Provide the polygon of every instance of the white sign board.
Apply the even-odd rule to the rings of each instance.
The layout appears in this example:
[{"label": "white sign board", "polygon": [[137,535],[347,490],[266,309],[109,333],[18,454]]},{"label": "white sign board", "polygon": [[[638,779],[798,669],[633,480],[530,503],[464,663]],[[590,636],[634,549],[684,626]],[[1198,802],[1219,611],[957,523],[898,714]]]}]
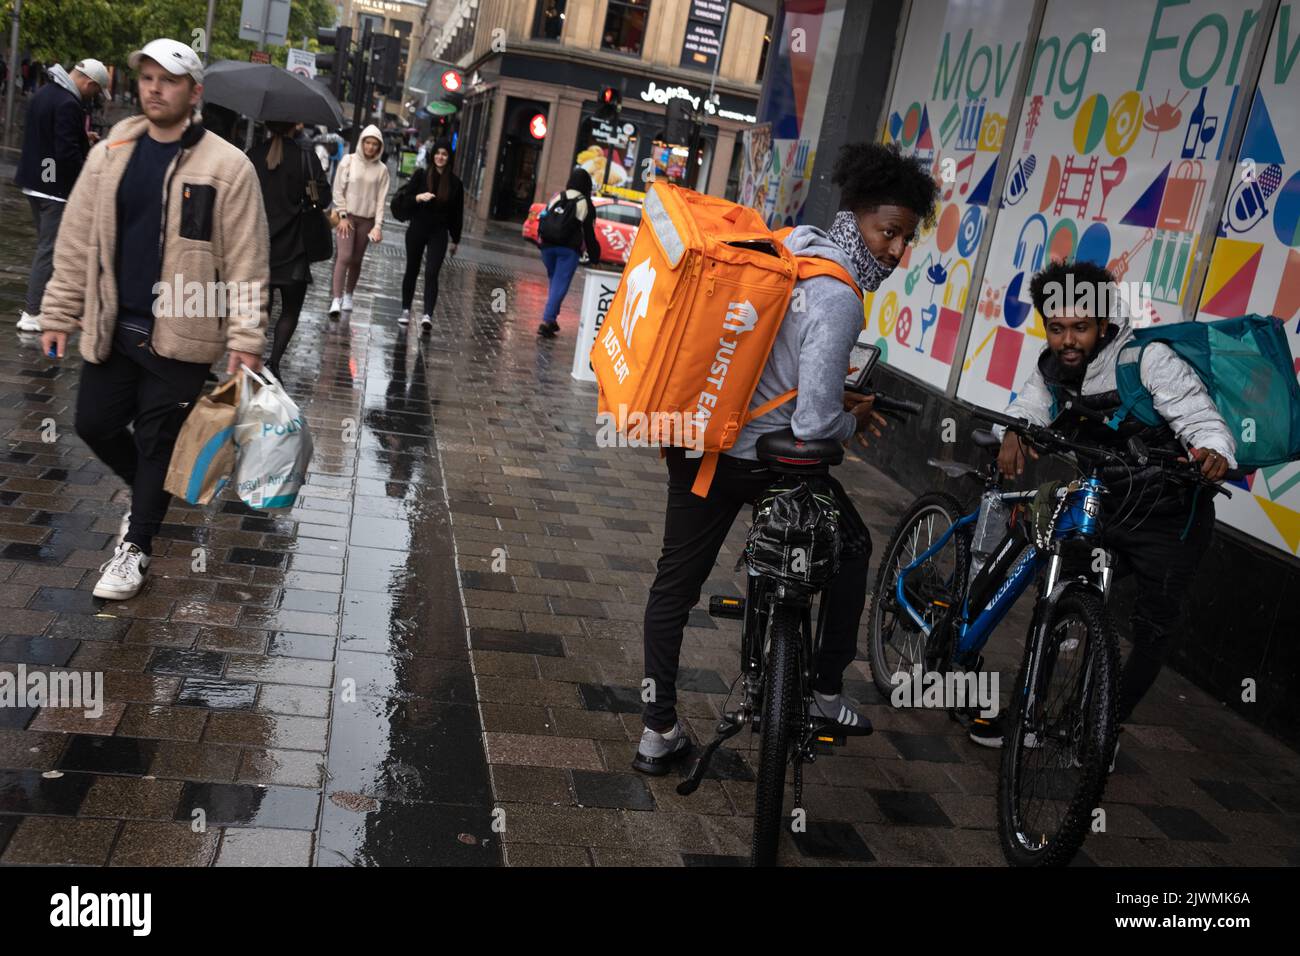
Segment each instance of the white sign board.
[{"label": "white sign board", "polygon": [[286,69],[299,75],[306,79],[313,79],[316,75],[316,56],[314,52],[297,49],[289,49],[287,58]]},{"label": "white sign board", "polygon": [[243,0],[242,4],[239,35],[240,39],[263,43],[267,46],[281,46],[286,43],[290,10],[290,0]]},{"label": "white sign board", "polygon": [[576,343],[571,376],[578,380],[595,382],[596,378],[589,360],[590,353],[621,280],[621,273],[595,269],[582,269],[585,279],[582,298],[580,326]]}]

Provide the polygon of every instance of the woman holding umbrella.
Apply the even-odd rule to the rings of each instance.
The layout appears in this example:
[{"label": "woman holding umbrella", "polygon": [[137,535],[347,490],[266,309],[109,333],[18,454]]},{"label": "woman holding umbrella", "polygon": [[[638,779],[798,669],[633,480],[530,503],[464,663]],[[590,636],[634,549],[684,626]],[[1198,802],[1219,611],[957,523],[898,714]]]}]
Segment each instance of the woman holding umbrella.
[{"label": "woman holding umbrella", "polygon": [[362,263],[368,243],[382,241],[382,222],[390,181],[389,171],[382,159],[383,137],[378,127],[372,124],[364,128],[358,140],[357,149],[342,160],[335,176],[335,207],[339,216],[330,313],[331,317],[352,310],[352,294],[358,282]]},{"label": "woman holding umbrella", "polygon": [[280,377],[279,363],[296,328],[311,277],[308,258],[303,239],[302,215],[319,214],[305,207],[308,181],[314,180],[322,208],[330,203],[330,187],[314,151],[302,148],[294,139],[299,123],[271,121],[265,124],[271,135],[266,141],[253,147],[247,154],[255,169],[260,183],[270,232],[270,282],[272,291],[279,290],[282,311],[275,326],[273,349],[268,367],[276,378]]}]

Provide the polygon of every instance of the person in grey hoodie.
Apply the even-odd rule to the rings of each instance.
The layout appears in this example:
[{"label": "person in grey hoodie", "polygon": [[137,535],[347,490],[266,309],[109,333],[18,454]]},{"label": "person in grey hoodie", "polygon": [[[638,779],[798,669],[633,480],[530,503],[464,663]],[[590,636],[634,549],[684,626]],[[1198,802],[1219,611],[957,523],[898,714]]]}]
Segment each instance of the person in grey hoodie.
[{"label": "person in grey hoodie", "polygon": [[[880,436],[872,399],[843,391],[853,346],[864,325],[863,302],[853,289],[838,278],[823,275],[799,281],[753,397],[751,408],[796,387],[798,397],[744,426],[730,452],[720,455],[708,496],[700,498],[690,491],[702,460],[688,458],[682,448],[667,450],[668,496],[663,548],[644,616],[645,675],[655,690],[643,713],[644,730],[632,768],[651,775],[663,775],[692,745],[676,714],[676,684],[683,630],[734,520],[744,505],[754,503],[774,482],[776,475],[758,462],[756,448],[760,435],[789,427],[797,439],[847,441],[868,431]],[[898,264],[921,223],[933,225],[938,189],[925,164],[890,145],[863,143],[844,146],[832,179],[840,187],[842,208],[826,231],[810,226],[797,226],[784,242],[795,255],[827,258],[845,268],[864,292],[874,291]],[[855,733],[870,733],[870,722],[842,692],[842,673],[856,655],[858,622],[865,605],[871,544],[868,530],[839,483],[830,479],[841,513],[842,542],[841,564],[826,593],[827,618],[811,707],[814,715]]]}]

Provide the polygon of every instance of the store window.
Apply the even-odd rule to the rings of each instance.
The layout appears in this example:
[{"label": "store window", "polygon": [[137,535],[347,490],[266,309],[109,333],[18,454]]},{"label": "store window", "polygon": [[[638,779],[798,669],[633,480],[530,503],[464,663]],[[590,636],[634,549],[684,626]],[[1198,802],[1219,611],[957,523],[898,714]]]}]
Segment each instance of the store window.
[{"label": "store window", "polygon": [[537,39],[554,40],[560,40],[566,13],[567,0],[538,0],[533,27],[532,37]]},{"label": "store window", "polygon": [[602,49],[629,55],[640,56],[644,39],[649,6],[649,0],[609,0],[601,45]]},{"label": "store window", "polygon": [[607,187],[613,189],[639,189],[635,159],[637,152],[638,134],[637,125],[626,116],[618,123],[599,120],[593,115],[595,104],[589,103],[579,130],[579,135],[576,145],[574,161],[591,175],[594,188],[598,192]]}]

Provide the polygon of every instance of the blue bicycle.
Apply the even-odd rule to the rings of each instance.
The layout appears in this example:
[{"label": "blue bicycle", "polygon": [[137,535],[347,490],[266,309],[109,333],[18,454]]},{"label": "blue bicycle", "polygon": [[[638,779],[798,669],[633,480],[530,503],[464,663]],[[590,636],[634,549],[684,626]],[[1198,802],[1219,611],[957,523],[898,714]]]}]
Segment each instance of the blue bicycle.
[{"label": "blue bicycle", "polygon": [[[1017,866],[1066,865],[1081,846],[1103,792],[1116,740],[1119,669],[1118,638],[1106,609],[1114,559],[1102,543],[1102,502],[1110,483],[1135,492],[1147,482],[1170,479],[1227,491],[1202,477],[1196,465],[1130,440],[1126,453],[1072,440],[1060,430],[1065,419],[1097,418],[1097,413],[1071,402],[1050,428],[991,412],[975,411],[975,418],[1005,426],[1043,451],[1071,454],[1079,475],[1055,490],[1054,501],[1033,507],[1036,491],[1003,491],[996,461],[983,470],[957,462],[930,462],[953,478],[971,477],[984,485],[977,509],[968,510],[951,494],[931,491],[917,498],[896,528],[882,558],[871,601],[869,645],[873,680],[887,698],[922,680],[931,687],[970,688],[981,670],[983,645],[1019,597],[1036,581],[1038,590],[1021,668],[1013,686],[1001,760],[998,796],[999,838],[1007,860]],[[966,720],[972,704],[946,695],[942,704],[955,719]],[[976,445],[995,451],[1001,444],[989,431],[975,431]]]}]

